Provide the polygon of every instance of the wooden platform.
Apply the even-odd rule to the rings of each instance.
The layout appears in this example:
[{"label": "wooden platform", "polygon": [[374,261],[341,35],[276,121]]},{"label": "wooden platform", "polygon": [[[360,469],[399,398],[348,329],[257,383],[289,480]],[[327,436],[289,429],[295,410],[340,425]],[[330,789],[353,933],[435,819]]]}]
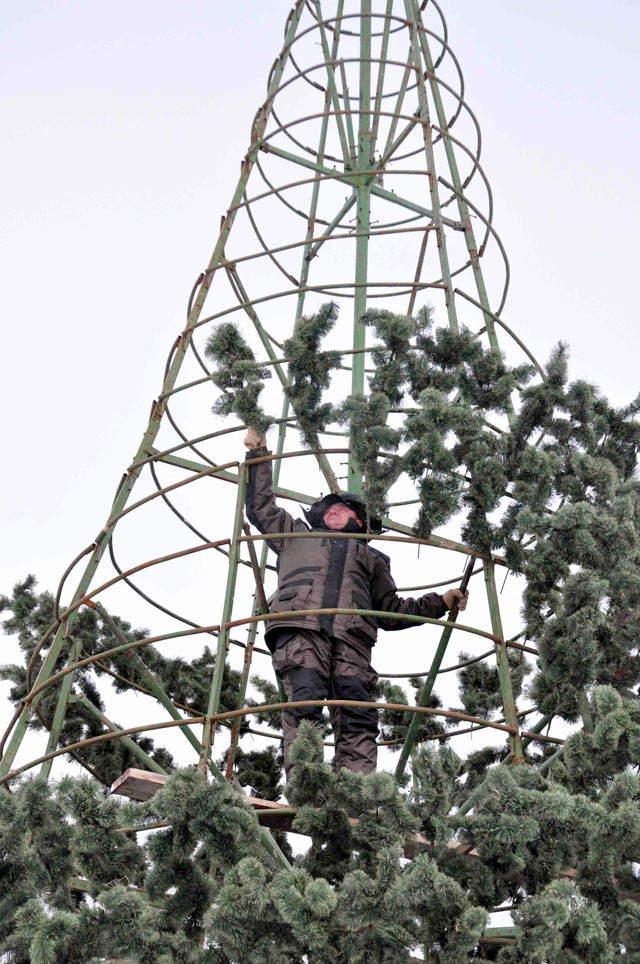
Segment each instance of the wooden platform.
[{"label": "wooden platform", "polygon": [[[159,788],[165,784],[168,779],[167,775],[130,767],[112,785],[111,792],[126,797],[134,801],[143,802],[151,798]],[[270,829],[293,831],[292,825],[295,815],[295,808],[277,802],[246,796],[246,800],[254,810],[260,824]],[[433,845],[419,834],[409,840],[405,841],[404,850],[405,857],[412,858],[419,852],[429,848]],[[463,854],[477,857],[477,852],[468,846],[455,841],[449,841],[448,848]],[[358,822],[357,818],[349,818],[350,825],[356,826]]]},{"label": "wooden platform", "polygon": [[[132,800],[141,802],[149,799],[166,782],[169,776],[135,768],[129,768],[112,785],[111,792],[128,797]],[[254,810],[260,824],[271,829],[296,832],[292,827],[296,812],[294,808],[277,802],[246,796],[245,798]],[[411,859],[424,850],[432,849],[434,845],[418,833],[415,837],[404,841],[404,856]],[[478,857],[478,851],[466,844],[451,840],[447,843],[448,849],[465,856]],[[567,868],[559,872],[559,878],[575,879],[576,873],[575,869]],[[635,893],[619,890],[620,896],[637,902],[639,896]],[[349,818],[350,825],[356,826],[358,822],[357,818]],[[518,880],[514,875],[513,880]]]},{"label": "wooden platform", "polygon": [[152,797],[159,788],[165,784],[168,779],[167,775],[136,768],[129,768],[114,782],[111,788],[112,793],[125,796],[134,801],[143,802]]},{"label": "wooden platform", "polygon": [[[166,783],[169,776],[135,768],[129,768],[112,785],[112,793],[124,796],[133,801],[143,802],[149,799]],[[296,809],[277,802],[246,796],[247,801],[253,809],[261,825],[272,829],[292,831],[292,825],[295,815]],[[505,945],[514,943],[517,932],[516,927],[496,927],[487,929],[479,943]],[[404,842],[404,856],[411,859],[421,851],[430,849],[433,845],[420,834]],[[470,857],[478,857],[477,851],[468,846],[455,841],[449,841],[448,848]],[[75,879],[73,886],[81,890],[87,890],[86,881]],[[357,826],[358,820],[352,817],[348,819],[352,826]],[[129,962],[117,960],[112,964],[127,964]]]},{"label": "wooden platform", "polygon": [[[143,802],[151,798],[161,786],[165,784],[168,778],[166,775],[135,768],[128,768],[114,783],[111,788],[112,793],[128,797],[132,801]],[[283,804],[268,800],[247,796],[246,799],[257,814],[260,824],[269,828],[291,830],[291,825],[295,811],[291,808]]]}]

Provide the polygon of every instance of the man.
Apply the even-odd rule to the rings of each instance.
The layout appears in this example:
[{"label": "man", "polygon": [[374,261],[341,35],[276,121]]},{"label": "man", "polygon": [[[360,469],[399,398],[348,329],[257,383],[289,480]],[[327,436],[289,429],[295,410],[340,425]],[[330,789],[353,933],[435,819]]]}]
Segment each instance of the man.
[{"label": "man", "polygon": [[[418,624],[394,618],[395,613],[440,618],[458,601],[460,611],[465,609],[469,594],[453,588],[443,595],[428,593],[418,598],[399,598],[390,570],[390,559],[363,539],[331,538],[331,532],[359,533],[367,530],[367,509],[356,496],[331,494],[316,502],[305,513],[308,525],[277,506],[272,489],[271,460],[249,465],[246,505],[248,519],[262,533],[292,533],[318,531],[327,534],[321,537],[272,539],[268,544],[278,555],[278,589],[271,607],[272,614],[296,611],[293,615],[268,621],[265,637],[289,701],[335,699],[370,701],[377,677],[370,663],[371,648],[376,641],[377,629],[402,630]],[[335,765],[357,772],[375,771],[377,759],[377,711],[373,708],[345,707],[332,711],[332,723],[336,745]],[[290,770],[289,751],[302,718],[322,725],[322,707],[290,709],[282,712],[285,770]],[[259,434],[250,427],[245,440],[248,460],[271,454]],[[306,615],[304,611],[318,609],[378,610],[389,613],[389,617],[375,617],[365,614],[338,614]],[[369,519],[369,532],[381,531],[380,520]]]}]

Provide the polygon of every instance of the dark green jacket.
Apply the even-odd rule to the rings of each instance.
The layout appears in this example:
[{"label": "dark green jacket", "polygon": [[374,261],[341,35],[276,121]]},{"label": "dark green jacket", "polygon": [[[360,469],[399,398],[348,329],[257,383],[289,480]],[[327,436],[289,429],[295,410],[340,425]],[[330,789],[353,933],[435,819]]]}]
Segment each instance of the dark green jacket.
[{"label": "dark green jacket", "polygon": [[[278,590],[271,607],[271,613],[298,611],[293,615],[267,622],[266,638],[269,645],[274,646],[274,637],[279,629],[296,627],[325,632],[341,639],[374,645],[378,627],[385,630],[401,630],[417,625],[409,621],[393,619],[394,613],[440,618],[448,611],[442,596],[436,593],[428,593],[418,598],[398,596],[388,557],[359,538],[332,537],[331,530],[311,530],[303,520],[294,518],[276,503],[272,488],[271,460],[249,466],[246,502],[246,512],[251,523],[262,533],[322,533],[312,538],[272,538],[267,543],[278,555]],[[364,614],[306,615],[304,610],[335,609],[383,610],[390,615],[378,618]],[[265,447],[247,452],[247,460],[271,454]]]}]

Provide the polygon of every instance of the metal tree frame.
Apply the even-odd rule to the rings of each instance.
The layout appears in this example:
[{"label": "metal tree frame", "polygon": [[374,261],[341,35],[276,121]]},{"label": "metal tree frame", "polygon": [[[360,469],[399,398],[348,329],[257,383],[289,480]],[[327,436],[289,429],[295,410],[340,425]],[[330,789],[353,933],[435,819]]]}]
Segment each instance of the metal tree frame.
[{"label": "metal tree frame", "polygon": [[[363,315],[372,305],[411,315],[427,299],[454,332],[464,323],[490,345],[523,357],[541,367],[502,318],[509,281],[509,264],[493,223],[492,193],[480,162],[480,129],[465,97],[463,75],[451,49],[445,19],[436,0],[297,0],[287,19],[283,46],[269,74],[267,95],[253,122],[250,146],[209,263],[196,282],[190,298],[186,325],[171,348],[162,384],[136,454],[120,482],[105,527],[67,569],[58,588],[56,618],[38,647],[51,643],[36,677],[29,670],[28,693],[1,741],[0,783],[38,765],[47,777],[55,757],[76,754],[89,743],[123,739],[145,769],[164,772],[130,737],[134,734],[177,727],[197,754],[198,770],[219,780],[231,778],[242,719],[266,708],[245,705],[252,660],[269,654],[256,644],[258,627],[277,617],[269,613],[264,580],[271,573],[265,536],[250,533],[243,516],[247,469],[227,448],[244,426],[230,424],[200,433],[192,414],[203,390],[211,393],[211,373],[201,354],[212,324],[237,319],[250,328],[279,389],[282,406],[273,461],[275,493],[281,498],[311,505],[323,490],[361,492],[363,479],[347,434],[333,426],[312,450],[289,446],[298,416],[283,391],[289,381],[282,343],[303,315],[331,298],[353,317],[348,348],[343,322],[331,335],[343,355],[344,393],[365,394],[369,345]],[[359,704],[415,712],[396,770],[401,779],[414,747],[420,716],[431,715],[468,724],[445,734],[449,737],[481,728],[508,737],[512,763],[525,764],[524,748],[533,740],[562,745],[562,740],[540,733],[551,721],[544,717],[524,730],[520,722],[535,710],[519,711],[514,696],[507,650],[536,651],[504,635],[496,581],[496,566],[509,571],[503,558],[483,555],[446,536],[416,537],[401,515],[412,499],[398,499],[377,542],[387,547],[425,545],[464,556],[467,579],[483,573],[491,629],[458,622],[405,617],[406,621],[441,627],[429,671],[396,675],[427,676],[418,705]],[[117,653],[125,653],[170,719],[121,729],[88,700],[71,693],[75,672]],[[143,661],[145,646],[214,636],[216,659],[207,707],[197,717],[174,704]],[[225,595],[220,614],[205,625],[162,604],[139,585],[139,576],[201,553],[222,566]],[[437,677],[474,661],[496,659],[504,713],[501,721],[428,706]],[[150,505],[162,505],[198,543],[121,568],[115,557],[114,532]],[[178,628],[131,643],[119,630],[102,603],[109,588],[126,586]],[[213,539],[204,535],[202,522],[179,507],[177,500],[215,482],[219,490],[237,486],[231,523]],[[57,704],[45,751],[34,760],[15,761],[44,691],[58,686]],[[120,644],[105,652],[85,658],[73,626],[84,605],[96,607]],[[101,735],[70,746],[58,746],[66,708],[75,698],[106,727]],[[233,711],[219,712],[223,673],[232,645],[243,649],[239,706]],[[442,665],[454,633],[487,640],[486,651],[461,664]],[[299,492],[280,483],[288,462],[313,466],[314,484]],[[217,723],[231,727],[225,774],[211,760]],[[234,613],[240,575],[251,574],[254,596],[241,617]],[[60,599],[71,572],[83,562],[84,569],[68,606],[60,610]],[[97,569],[110,558],[115,574],[98,582]],[[460,584],[458,564],[437,586]],[[135,502],[131,493],[143,478],[150,490]],[[160,468],[175,473],[177,481],[161,485]],[[314,538],[317,533],[278,534],[278,538]],[[246,643],[233,638],[238,626],[247,628]],[[265,830],[265,844],[280,854]],[[53,672],[63,654],[67,667]],[[323,706],[343,705],[344,701],[325,700]],[[207,299],[215,310],[203,314]]]}]

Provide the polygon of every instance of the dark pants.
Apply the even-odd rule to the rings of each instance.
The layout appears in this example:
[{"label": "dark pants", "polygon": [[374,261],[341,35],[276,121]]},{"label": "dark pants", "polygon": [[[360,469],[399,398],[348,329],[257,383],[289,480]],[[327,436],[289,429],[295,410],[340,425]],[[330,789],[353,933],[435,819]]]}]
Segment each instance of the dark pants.
[{"label": "dark pants", "polygon": [[[377,677],[370,663],[370,648],[364,643],[349,643],[321,632],[296,630],[284,632],[277,641],[273,657],[274,668],[282,677],[288,701],[317,700],[332,698],[359,701],[369,701]],[[377,712],[374,708],[339,707],[332,709],[331,718],[335,741],[335,767],[364,773],[375,771],[377,760],[376,736],[378,732]],[[322,707],[308,707],[282,711],[285,769],[288,775],[290,769],[289,750],[296,736],[299,723],[305,719],[322,726]]]}]

